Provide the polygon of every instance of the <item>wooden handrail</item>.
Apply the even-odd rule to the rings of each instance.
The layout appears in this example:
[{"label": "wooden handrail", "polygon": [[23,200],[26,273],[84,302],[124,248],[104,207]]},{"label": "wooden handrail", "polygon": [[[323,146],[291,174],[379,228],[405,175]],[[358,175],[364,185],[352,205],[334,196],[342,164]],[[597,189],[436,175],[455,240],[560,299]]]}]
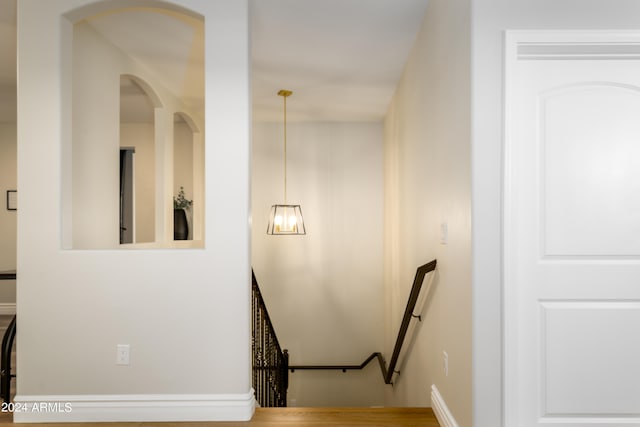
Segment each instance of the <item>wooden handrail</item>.
[{"label": "wooden handrail", "polygon": [[384,380],[386,384],[392,384],[392,378],[395,371],[408,328],[412,319],[421,317],[413,314],[422,286],[426,274],[435,270],[438,260],[434,260],[417,268],[416,273],[409,297],[395,344],[388,368],[381,353],[377,352],[372,353],[365,361],[358,365],[290,365],[289,368],[293,373],[296,370],[341,370],[345,372],[348,370],[361,370],[374,359],[378,359]]}]

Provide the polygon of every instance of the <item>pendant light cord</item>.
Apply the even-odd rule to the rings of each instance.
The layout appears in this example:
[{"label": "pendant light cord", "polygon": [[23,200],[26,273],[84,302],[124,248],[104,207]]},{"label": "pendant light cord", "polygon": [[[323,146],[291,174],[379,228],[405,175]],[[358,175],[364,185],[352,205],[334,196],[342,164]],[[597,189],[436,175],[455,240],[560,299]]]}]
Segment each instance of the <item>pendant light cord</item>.
[{"label": "pendant light cord", "polygon": [[285,89],[281,89],[278,93],[278,95],[283,97],[284,125],[284,187],[284,203],[286,206],[287,200],[287,108],[286,103],[287,97],[291,95],[293,92]]},{"label": "pendant light cord", "polygon": [[283,95],[284,107],[284,202],[286,206],[287,200],[287,122],[286,107],[286,103],[287,95]]}]

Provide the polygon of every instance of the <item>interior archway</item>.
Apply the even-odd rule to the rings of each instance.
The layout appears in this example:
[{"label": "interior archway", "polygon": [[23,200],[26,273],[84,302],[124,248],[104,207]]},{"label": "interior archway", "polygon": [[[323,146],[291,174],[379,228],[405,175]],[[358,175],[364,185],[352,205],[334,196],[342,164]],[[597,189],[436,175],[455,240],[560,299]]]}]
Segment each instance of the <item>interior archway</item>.
[{"label": "interior archway", "polygon": [[[174,247],[172,212],[174,161],[174,113],[179,111],[199,133],[204,124],[204,22],[201,16],[166,2],[132,1],[123,2],[118,0],[93,3],[65,15],[73,21],[70,59],[72,63],[70,145],[63,156],[69,171],[63,186],[66,192],[63,225],[63,246],[74,249],[117,248],[123,243],[133,243],[147,247]],[[128,173],[129,183],[127,216],[123,212],[123,172],[135,162],[135,166]],[[203,194],[200,190],[198,204],[203,205]],[[191,187],[202,187],[201,183],[190,183]],[[125,216],[130,223],[126,226],[122,225]]]},{"label": "interior archway", "polygon": [[155,242],[155,230],[156,212],[155,208],[156,188],[155,176],[156,172],[155,115],[155,109],[162,107],[159,97],[145,81],[133,75],[122,75],[120,81],[120,131],[119,204],[119,222],[120,244]]},{"label": "interior archway", "polygon": [[203,185],[204,179],[203,175],[204,167],[204,149],[202,135],[195,121],[187,114],[183,112],[174,113],[173,156],[174,161],[173,178],[173,190],[176,195],[183,191],[186,199],[193,201],[186,212],[189,229],[187,240],[201,240],[202,236],[203,200],[204,196]]}]

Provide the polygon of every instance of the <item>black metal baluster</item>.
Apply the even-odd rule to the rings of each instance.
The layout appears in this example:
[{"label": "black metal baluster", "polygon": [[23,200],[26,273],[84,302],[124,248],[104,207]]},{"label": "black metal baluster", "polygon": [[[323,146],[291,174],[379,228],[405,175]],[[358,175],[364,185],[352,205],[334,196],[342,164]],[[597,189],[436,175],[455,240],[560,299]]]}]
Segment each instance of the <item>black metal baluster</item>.
[{"label": "black metal baluster", "polygon": [[253,385],[256,399],[262,407],[279,406],[286,406],[286,390],[288,386],[288,352],[281,349],[271,322],[255,276],[252,271],[252,309],[253,325],[252,342],[253,364]]}]

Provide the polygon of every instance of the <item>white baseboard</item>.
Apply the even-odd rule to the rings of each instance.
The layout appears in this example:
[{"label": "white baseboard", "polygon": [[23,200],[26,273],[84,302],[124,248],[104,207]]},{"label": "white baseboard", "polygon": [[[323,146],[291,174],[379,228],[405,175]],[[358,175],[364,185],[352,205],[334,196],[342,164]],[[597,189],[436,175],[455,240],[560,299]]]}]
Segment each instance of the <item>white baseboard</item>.
[{"label": "white baseboard", "polygon": [[432,408],[435,414],[438,421],[442,427],[458,427],[457,423],[435,385],[432,385],[431,390],[431,394]]},{"label": "white baseboard", "polygon": [[204,395],[46,395],[42,396],[18,395],[14,398],[13,409],[14,423],[84,422],[154,422],[171,421],[175,422],[198,421],[247,421],[252,418],[255,408],[255,402],[253,390],[246,394]]},{"label": "white baseboard", "polygon": [[16,303],[0,303],[0,315],[15,315],[16,313]]}]

